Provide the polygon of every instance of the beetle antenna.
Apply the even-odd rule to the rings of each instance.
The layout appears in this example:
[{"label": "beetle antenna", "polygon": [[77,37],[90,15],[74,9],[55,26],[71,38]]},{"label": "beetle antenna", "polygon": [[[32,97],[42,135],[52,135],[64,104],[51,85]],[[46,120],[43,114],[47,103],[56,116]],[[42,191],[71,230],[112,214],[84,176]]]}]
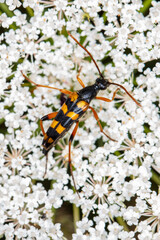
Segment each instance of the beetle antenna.
[{"label": "beetle antenna", "polygon": [[142,107],[140,103],[138,103],[138,101],[127,91],[125,87],[119,84],[110,82],[109,84],[112,85],[110,84],[115,85],[121,87],[130,97],[139,107]]},{"label": "beetle antenna", "polygon": [[[78,40],[72,36],[72,34],[68,31],[67,30],[68,35],[82,48],[86,51],[91,58],[95,65],[98,71],[100,76],[104,79],[104,77],[101,72],[95,60],[90,52],[83,46],[82,46]],[[116,83],[109,82],[110,86],[111,84],[114,85],[121,87],[130,97],[137,105],[141,107],[141,106],[131,94],[121,85]]]},{"label": "beetle antenna", "polygon": [[104,78],[95,60],[92,55],[85,47],[81,45],[79,41],[73,37],[71,33],[68,31],[67,30],[68,35],[82,48],[86,51],[91,58],[95,65],[98,71],[100,76],[103,78]]}]

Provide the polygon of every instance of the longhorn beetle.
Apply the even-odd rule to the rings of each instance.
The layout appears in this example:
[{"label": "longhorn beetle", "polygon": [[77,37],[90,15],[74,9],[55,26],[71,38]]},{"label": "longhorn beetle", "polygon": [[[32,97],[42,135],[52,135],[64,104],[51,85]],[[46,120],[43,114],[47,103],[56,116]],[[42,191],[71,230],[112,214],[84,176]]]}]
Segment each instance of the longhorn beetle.
[{"label": "longhorn beetle", "polygon": [[[42,117],[40,120],[40,124],[42,132],[44,136],[42,144],[43,150],[44,155],[46,155],[46,161],[45,172],[44,177],[47,171],[48,153],[50,150],[58,141],[60,139],[65,135],[74,123],[76,124],[71,135],[69,139],[69,163],[70,171],[73,181],[74,187],[79,197],[79,194],[76,188],[74,177],[72,170],[71,155],[71,144],[74,138],[78,128],[79,123],[79,119],[83,116],[87,109],[91,109],[95,118],[96,119],[102,133],[112,141],[116,141],[109,136],[104,132],[97,114],[95,110],[89,105],[92,99],[96,99],[101,100],[106,102],[110,102],[114,100],[116,94],[119,89],[118,87],[114,92],[111,100],[107,98],[96,96],[100,90],[105,90],[111,85],[115,85],[123,89],[137,105],[141,107],[141,106],[135,99],[121,84],[113,83],[109,80],[104,78],[96,62],[90,52],[78,42],[78,40],[73,37],[70,32],[67,32],[70,37],[82,48],[86,51],[91,58],[95,65],[99,73],[99,77],[96,80],[94,84],[86,87],[83,82],[79,77],[80,71],[78,72],[77,79],[80,84],[83,87],[75,93],[65,89],[61,89],[49,86],[37,84],[31,80],[21,72],[25,79],[31,83],[38,87],[42,87],[46,88],[59,90],[62,93],[68,95],[68,97],[58,112],[51,113]],[[42,122],[50,119],[54,119],[51,124],[46,133],[45,133]]]}]

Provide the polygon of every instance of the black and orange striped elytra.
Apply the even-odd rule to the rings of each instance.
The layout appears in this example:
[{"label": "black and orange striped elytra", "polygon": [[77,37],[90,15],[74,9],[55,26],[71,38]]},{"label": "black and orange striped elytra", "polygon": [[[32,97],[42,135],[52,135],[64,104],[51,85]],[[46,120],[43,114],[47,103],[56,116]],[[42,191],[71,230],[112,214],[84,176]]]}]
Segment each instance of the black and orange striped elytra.
[{"label": "black and orange striped elytra", "polygon": [[[68,90],[64,89],[60,89],[44,85],[37,84],[31,80],[22,73],[22,74],[26,80],[38,87],[42,87],[59,90],[59,91],[64,94],[69,96],[58,112],[51,113],[41,118],[40,123],[41,129],[44,136],[43,143],[42,141],[43,151],[44,155],[46,155],[46,164],[45,175],[47,170],[48,153],[51,148],[58,142],[58,140],[62,138],[75,122],[76,124],[72,133],[69,140],[69,162],[70,170],[73,181],[74,186],[76,191],[76,186],[72,170],[71,155],[71,144],[77,131],[79,123],[79,119],[83,116],[87,109],[91,109],[95,118],[96,119],[102,133],[112,141],[116,141],[106,134],[103,130],[97,114],[93,107],[89,106],[90,102],[94,99],[103,100],[101,101],[110,102],[114,100],[116,93],[119,89],[118,87],[115,92],[114,90],[113,96],[111,100],[107,98],[103,97],[98,97],[97,95],[100,90],[105,90],[111,85],[115,85],[123,89],[132,99],[138,106],[141,106],[127,90],[121,85],[116,83],[112,83],[112,82],[104,78],[97,64],[89,51],[84,47],[68,32],[71,38],[81,47],[86,51],[93,61],[99,73],[100,77],[96,79],[95,84],[85,87],[83,81],[79,78],[80,70],[77,76],[78,81],[82,87],[82,89],[76,92],[72,92]],[[51,124],[46,133],[45,133],[42,122],[50,119],[54,119]]]}]

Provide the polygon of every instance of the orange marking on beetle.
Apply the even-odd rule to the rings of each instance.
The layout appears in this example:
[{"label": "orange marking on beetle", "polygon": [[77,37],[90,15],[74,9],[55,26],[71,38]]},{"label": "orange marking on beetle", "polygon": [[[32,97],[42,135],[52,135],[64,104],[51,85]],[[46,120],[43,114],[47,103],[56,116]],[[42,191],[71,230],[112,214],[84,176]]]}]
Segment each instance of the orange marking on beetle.
[{"label": "orange marking on beetle", "polygon": [[56,130],[60,135],[65,129],[60,123],[56,129]]},{"label": "orange marking on beetle", "polygon": [[51,125],[52,128],[55,128],[56,126],[59,122],[60,121],[53,120],[52,124]]},{"label": "orange marking on beetle", "polygon": [[45,140],[49,137],[48,136],[46,133],[44,136],[44,140]]},{"label": "orange marking on beetle", "polygon": [[78,97],[78,94],[75,92],[74,91],[70,98],[72,102],[76,101]]},{"label": "orange marking on beetle", "polygon": [[48,143],[52,143],[54,140],[51,138],[47,136],[49,135],[45,134],[44,139],[45,141],[46,139]]},{"label": "orange marking on beetle", "polygon": [[88,103],[84,101],[81,101],[77,103],[77,107],[81,108],[84,112],[85,111],[88,109],[89,105]]},{"label": "orange marking on beetle", "polygon": [[64,114],[68,111],[68,108],[66,104],[64,103],[62,106],[61,110],[62,110]]},{"label": "orange marking on beetle", "polygon": [[77,114],[74,112],[69,112],[66,116],[71,118],[72,120],[76,120],[79,116],[79,114]]},{"label": "orange marking on beetle", "polygon": [[49,144],[53,143],[54,140],[51,138],[49,138],[48,141],[48,143],[51,143]]}]

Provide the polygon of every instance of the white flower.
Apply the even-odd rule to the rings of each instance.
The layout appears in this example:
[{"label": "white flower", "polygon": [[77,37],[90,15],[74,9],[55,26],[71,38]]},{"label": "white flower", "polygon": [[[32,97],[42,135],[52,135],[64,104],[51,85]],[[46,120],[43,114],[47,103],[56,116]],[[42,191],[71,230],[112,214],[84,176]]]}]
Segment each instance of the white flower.
[{"label": "white flower", "polygon": [[[73,239],[95,240],[118,239],[159,239],[159,198],[158,191],[160,166],[159,162],[160,152],[159,96],[160,88],[159,80],[160,68],[158,61],[160,54],[159,48],[160,40],[160,3],[152,0],[152,6],[147,10],[148,14],[144,14],[141,0],[132,1],[90,0],[61,1],[55,0],[41,1],[24,0],[23,2],[18,0],[0,1],[2,4],[0,20],[1,24],[0,49],[1,54],[0,63],[0,192],[0,235],[7,239],[65,239],[58,223],[53,225],[52,217],[55,211],[65,205],[66,201],[79,207],[82,213],[82,219],[79,217]],[[76,91],[82,88],[76,78],[78,70],[82,67],[80,77],[86,86],[92,85],[99,76],[95,65],[85,51],[67,35],[66,29],[70,31],[77,40],[91,52],[105,78],[115,83],[122,84],[135,99],[141,103],[142,108],[137,106],[121,87],[111,103],[94,99],[90,104],[96,110],[105,132],[118,142],[111,141],[101,133],[98,124],[91,111],[87,111],[86,115],[80,119],[80,125],[71,147],[72,167],[77,189],[80,196],[72,189],[73,181],[68,170],[68,140],[73,130],[69,130],[65,137],[58,142],[49,153],[47,172],[44,180],[46,158],[43,154],[41,145],[43,137],[41,133],[39,121],[43,116],[59,110],[61,106],[61,96],[59,91],[35,87],[24,79],[20,70],[36,83]],[[100,91],[98,95],[111,99],[117,86],[109,86],[106,91]],[[46,132],[52,121],[44,121],[44,129]]]}]

